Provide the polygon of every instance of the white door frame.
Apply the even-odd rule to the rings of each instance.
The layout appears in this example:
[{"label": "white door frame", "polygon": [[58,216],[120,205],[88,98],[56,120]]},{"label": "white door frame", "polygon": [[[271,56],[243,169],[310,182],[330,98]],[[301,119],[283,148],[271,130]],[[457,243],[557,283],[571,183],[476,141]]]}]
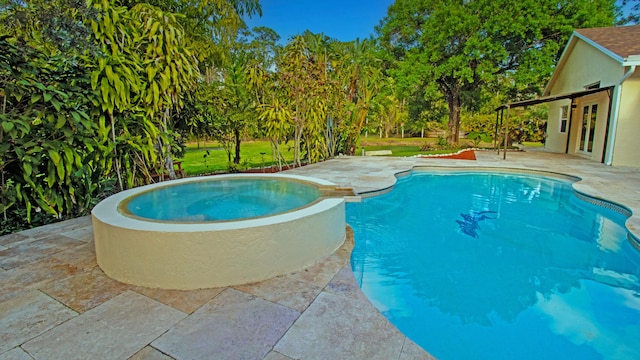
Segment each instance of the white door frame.
[{"label": "white door frame", "polygon": [[[578,136],[576,144],[576,152],[582,154],[591,156],[593,153],[593,145],[595,141],[595,133],[598,114],[600,110],[599,102],[592,101],[590,102],[585,102],[580,104],[581,109],[581,113],[579,130],[577,134]],[[585,120],[585,108],[587,108],[587,116]],[[595,105],[595,115],[593,112]],[[589,149],[589,145],[591,145],[591,149]]]}]

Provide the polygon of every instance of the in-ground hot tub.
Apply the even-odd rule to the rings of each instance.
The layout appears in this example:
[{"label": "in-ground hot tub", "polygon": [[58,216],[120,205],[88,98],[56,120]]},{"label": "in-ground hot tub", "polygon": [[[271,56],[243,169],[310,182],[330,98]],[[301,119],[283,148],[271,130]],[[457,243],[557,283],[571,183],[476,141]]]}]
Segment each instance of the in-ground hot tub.
[{"label": "in-ground hot tub", "polygon": [[342,244],[345,238],[345,217],[344,192],[333,183],[308,177],[278,174],[244,174],[190,178],[145,186],[120,192],[100,202],[92,211],[94,238],[98,264],[107,275],[123,282],[149,287],[182,290],[226,286],[258,281],[299,270],[330,254]]}]

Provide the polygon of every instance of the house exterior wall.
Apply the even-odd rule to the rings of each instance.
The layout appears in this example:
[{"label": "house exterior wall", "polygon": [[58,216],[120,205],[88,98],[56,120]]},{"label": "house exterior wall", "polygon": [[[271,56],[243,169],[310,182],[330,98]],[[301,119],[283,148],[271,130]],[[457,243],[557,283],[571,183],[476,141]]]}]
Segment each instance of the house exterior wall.
[{"label": "house exterior wall", "polygon": [[[568,106],[570,110],[571,100],[561,100],[549,103],[548,118],[546,133],[547,137],[545,141],[545,148],[548,150],[553,152],[564,153],[566,149],[566,143],[569,130],[568,125],[569,118],[567,120],[567,130],[563,133],[560,131],[561,111],[562,106]],[[569,111],[569,116],[572,114]],[[574,122],[575,120],[575,113],[574,115]]]},{"label": "house exterior wall", "polygon": [[616,84],[624,74],[622,66],[617,62],[597,49],[578,38],[576,43],[562,67],[556,69],[557,76],[550,90],[550,95],[554,95],[584,90],[586,85],[601,81],[601,87],[610,86]]},{"label": "house exterior wall", "polygon": [[639,142],[640,136],[640,70],[636,70],[633,76],[625,81],[622,86],[622,90],[614,150],[612,165],[617,166],[627,166],[640,167],[640,146]]},{"label": "house exterior wall", "polygon": [[[571,124],[566,133],[560,133],[560,122],[561,106],[571,104],[570,100],[563,100],[550,103],[547,127],[547,138],[544,146],[550,151],[564,153],[567,148],[567,141],[569,141],[568,154],[576,154],[597,161],[602,161],[605,141],[607,121],[610,99],[607,91],[585,97],[574,99],[575,106],[573,110]],[[624,74],[624,69],[620,64],[594,47],[577,38],[572,49],[569,49],[568,58],[557,68],[548,95],[556,95],[585,90],[587,85],[600,82],[600,87],[607,87],[616,84]],[[579,142],[581,131],[582,117],[584,105],[598,104],[598,108],[592,153],[588,154],[579,150]]]}]

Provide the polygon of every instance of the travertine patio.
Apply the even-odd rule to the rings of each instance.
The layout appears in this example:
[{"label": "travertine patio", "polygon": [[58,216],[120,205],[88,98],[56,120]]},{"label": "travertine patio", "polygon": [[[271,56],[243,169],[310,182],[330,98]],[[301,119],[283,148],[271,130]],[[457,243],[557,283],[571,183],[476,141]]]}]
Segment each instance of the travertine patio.
[{"label": "travertine patio", "polygon": [[[105,276],[96,264],[90,217],[85,217],[0,237],[0,359],[333,359],[429,359],[430,355],[405,337],[370,304],[356,285],[349,263],[353,241],[352,234],[338,251],[303,271],[253,284],[223,288],[182,291],[149,289],[120,283]],[[640,237],[640,169],[609,167],[573,156],[535,152],[509,153],[506,160],[494,152],[477,152],[478,161],[434,159],[372,157],[345,157],[289,171],[293,173],[326,179],[361,193],[388,188],[394,184],[394,173],[408,170],[415,166],[508,168],[552,171],[582,177],[573,187],[586,194],[613,201],[629,208],[635,214],[626,224],[635,237]]]}]

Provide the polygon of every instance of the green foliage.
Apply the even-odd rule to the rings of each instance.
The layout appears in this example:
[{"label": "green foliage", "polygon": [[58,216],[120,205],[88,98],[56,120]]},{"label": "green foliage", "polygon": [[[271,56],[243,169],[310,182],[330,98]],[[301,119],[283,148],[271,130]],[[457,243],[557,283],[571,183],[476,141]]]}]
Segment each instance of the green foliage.
[{"label": "green foliage", "polygon": [[265,98],[270,75],[267,69],[272,63],[277,49],[275,42],[279,38],[272,29],[260,28],[252,32],[242,32],[242,35],[229,41],[225,50],[225,55],[219,63],[206,69],[203,80],[198,83],[194,96],[184,114],[179,114],[178,127],[185,133],[198,138],[209,137],[219,141],[227,154],[228,162],[233,162],[234,169],[241,161],[241,146],[243,139],[249,136],[262,136],[265,130],[259,127],[258,120],[261,112],[260,107]]},{"label": "green foliage", "polygon": [[338,123],[339,138],[342,142],[341,146],[332,153],[341,152],[352,155],[363,130],[388,128],[404,122],[406,118],[406,113],[403,104],[397,97],[392,80],[384,75],[381,68],[381,61],[378,57],[378,50],[377,45],[371,38],[361,41],[357,39],[355,41],[337,44],[337,55],[335,76],[343,91],[337,93],[339,99],[338,103],[344,108],[336,112],[336,118],[343,121]]},{"label": "green foliage", "polygon": [[[305,36],[295,36],[292,40],[283,50],[282,56],[278,57],[278,72],[276,73],[278,86],[275,90],[279,97],[279,105],[287,106],[284,112],[274,111],[275,117],[263,117],[263,119],[272,123],[264,125],[266,128],[283,127],[283,125],[273,123],[285,120],[289,121],[288,126],[293,129],[294,151],[294,161],[297,166],[301,166],[303,145],[306,151],[308,161],[315,162],[327,158],[327,151],[324,133],[326,128],[328,99],[335,84],[328,79],[326,71],[328,64],[327,59],[322,50],[325,45],[324,35],[314,35],[306,32]],[[276,105],[275,101],[271,104]]]},{"label": "green foliage", "polygon": [[291,131],[292,125],[292,121],[291,112],[284,102],[281,101],[277,98],[273,97],[271,103],[265,103],[260,105],[261,112],[260,117],[262,129],[266,137],[270,139],[279,169],[282,169],[283,156],[281,148],[282,142],[286,140]]},{"label": "green foliage", "polygon": [[459,150],[461,148],[456,144],[451,144],[447,138],[443,136],[438,136],[435,143],[426,142],[420,149],[422,151],[439,153],[455,151]]},{"label": "green foliage", "polygon": [[95,48],[91,38],[91,30],[84,20],[96,18],[97,12],[82,0],[25,1],[17,0],[2,0],[0,4],[0,25],[6,34],[10,34],[32,47],[38,48],[42,52],[53,54],[57,52],[75,54],[80,54],[84,51],[94,51]]},{"label": "green foliage", "polygon": [[112,160],[121,188],[131,187],[151,181],[151,172],[160,172],[161,167],[166,166],[171,176],[173,169],[171,162],[171,146],[175,143],[170,116],[171,111],[183,107],[183,100],[194,86],[199,75],[196,58],[185,40],[184,33],[177,20],[178,16],[146,4],[138,4],[130,8],[114,6],[107,1],[92,4],[100,11],[100,17],[90,24],[101,51],[99,56],[86,58],[91,74],[91,87],[101,93],[95,104],[103,111],[100,121],[101,126],[110,130]]},{"label": "green foliage", "polygon": [[462,129],[469,133],[483,133],[492,134],[495,132],[496,120],[496,114],[488,111],[485,113],[465,114],[462,118]]},{"label": "green foliage", "polygon": [[493,139],[492,135],[486,132],[481,132],[473,131],[469,133],[468,133],[466,137],[468,139],[473,141],[474,145],[474,147],[478,147],[478,145],[482,142],[489,143],[493,141]]},{"label": "green foliage", "polygon": [[[61,218],[87,213],[102,195],[109,192],[115,176],[121,189],[149,182],[152,169],[164,165],[171,154],[180,151],[180,136],[173,131],[172,114],[182,107],[200,76],[197,58],[202,55],[194,51],[180,21],[183,17],[144,3],[129,8],[115,5],[109,1],[88,2],[69,0],[58,0],[50,2],[31,1],[23,2],[7,1],[0,6],[0,126],[0,165],[3,224],[8,228],[22,228],[21,224],[9,226],[6,222]],[[222,11],[211,26],[227,33],[233,26],[224,20],[228,3],[218,2],[210,11]],[[233,2],[234,10],[252,12],[255,0]]]},{"label": "green foliage", "polygon": [[386,122],[403,122],[406,114],[401,108],[401,102],[395,97],[392,85],[380,70],[380,62],[375,55],[375,45],[371,40],[340,43],[321,34],[314,34],[308,31],[291,39],[277,58],[277,71],[273,76],[273,85],[269,89],[271,96],[263,96],[260,108],[261,127],[265,135],[271,139],[277,153],[281,141],[291,137],[294,141],[295,164],[300,164],[303,158],[312,163],[332,157],[340,153],[353,154],[361,133],[381,126]]},{"label": "green foliage", "polygon": [[184,32],[185,40],[197,50],[193,53],[197,58],[199,69],[202,73],[206,73],[228,61],[228,50],[237,39],[238,32],[245,28],[243,17],[251,17],[255,15],[261,15],[261,8],[258,0],[212,0],[196,1],[174,0],[149,0],[145,1],[129,0],[117,0],[114,4],[130,9],[144,3],[159,9],[164,13],[181,15],[176,19]]},{"label": "green foliage", "polygon": [[100,129],[90,118],[91,103],[98,94],[90,90],[88,73],[78,65],[80,59],[60,55],[50,56],[27,46],[18,46],[11,43],[12,38],[4,36],[0,38],[0,97],[3,106],[0,112],[0,171],[2,178],[3,214],[6,220],[6,210],[16,206],[22,208],[17,213],[24,213],[27,222],[31,221],[34,211],[48,214],[52,219],[72,214],[86,214],[95,203],[95,199],[102,190],[100,184],[106,170],[104,151],[107,147],[101,142]]},{"label": "green foliage", "polygon": [[528,142],[544,142],[546,135],[546,123],[548,111],[548,107],[545,105],[538,105],[538,106],[522,109],[512,109],[513,116],[509,119],[510,124],[509,128],[511,140],[519,143]]},{"label": "green foliage", "polygon": [[535,96],[549,77],[564,45],[574,28],[613,25],[615,16],[614,0],[582,0],[567,2],[527,0],[516,2],[505,0],[455,1],[417,0],[398,0],[389,8],[388,15],[377,30],[388,54],[390,73],[397,81],[401,94],[421,93],[427,99],[444,99],[449,109],[449,124],[450,142],[457,143],[462,109],[479,107],[481,98],[480,90],[491,85],[509,99]]}]

